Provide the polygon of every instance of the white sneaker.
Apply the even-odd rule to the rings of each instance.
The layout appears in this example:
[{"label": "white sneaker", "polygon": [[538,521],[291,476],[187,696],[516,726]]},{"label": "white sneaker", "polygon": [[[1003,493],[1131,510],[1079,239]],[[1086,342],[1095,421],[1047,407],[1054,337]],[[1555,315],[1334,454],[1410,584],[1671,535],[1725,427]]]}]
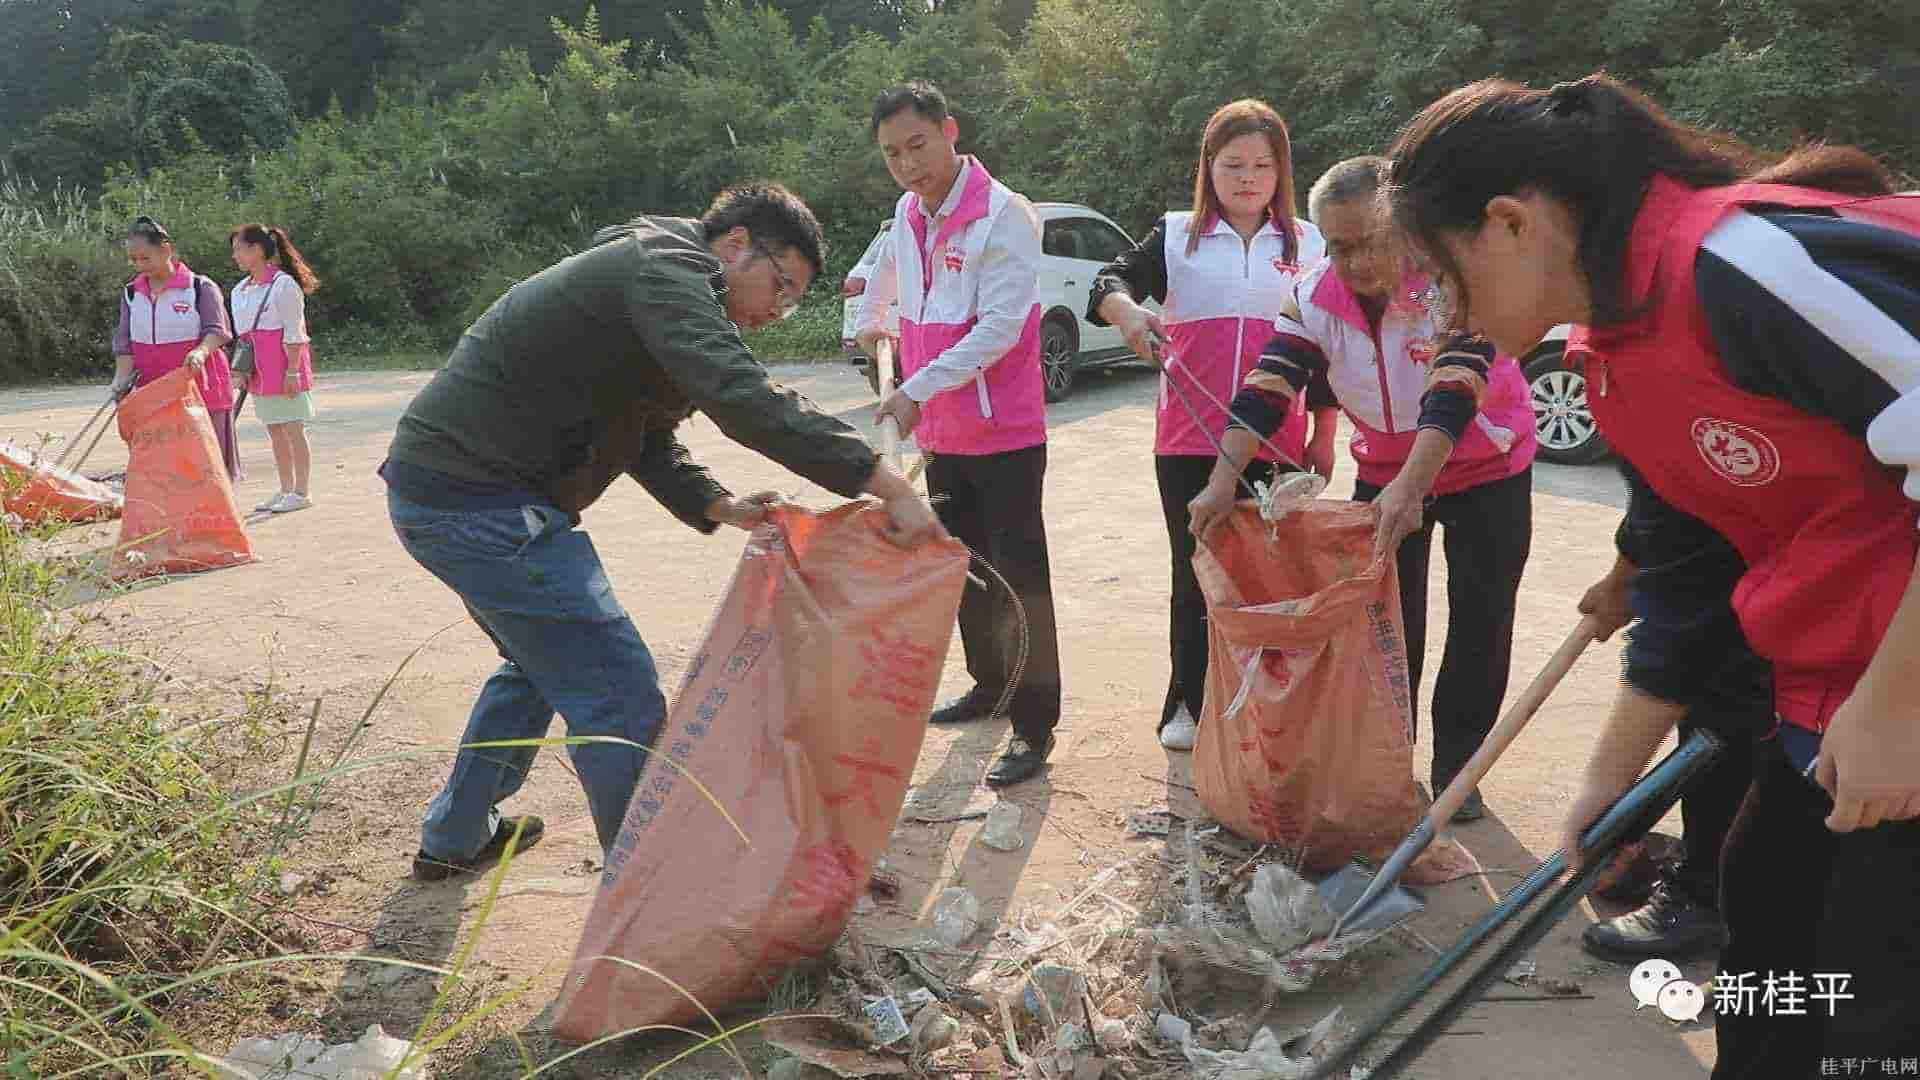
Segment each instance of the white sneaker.
[{"label": "white sneaker", "polygon": [[286,496],[286,492],[280,491],[265,499],[254,507],[255,512],[272,512],[277,504]]},{"label": "white sneaker", "polygon": [[271,512],[278,514],[287,513],[305,509],[313,505],[311,499],[307,496],[292,492],[288,492],[281,495],[270,508]]},{"label": "white sneaker", "polygon": [[1197,722],[1183,705],[1160,731],[1160,741],[1163,748],[1175,751],[1191,751],[1194,747],[1197,735]]}]

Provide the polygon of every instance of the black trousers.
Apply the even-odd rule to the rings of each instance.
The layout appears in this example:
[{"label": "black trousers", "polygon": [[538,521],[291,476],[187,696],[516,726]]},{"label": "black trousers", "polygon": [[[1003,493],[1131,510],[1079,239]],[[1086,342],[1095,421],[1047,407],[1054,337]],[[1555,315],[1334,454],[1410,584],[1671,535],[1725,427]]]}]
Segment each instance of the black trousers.
[{"label": "black trousers", "polygon": [[[1718,1055],[1713,1080],[1785,1080],[1846,1074],[1847,1059],[1868,1059],[1871,1069],[1850,1075],[1885,1076],[1884,1062],[1920,1057],[1920,855],[1920,820],[1902,821],[1844,834],[1831,833],[1823,823],[1832,801],[1811,779],[1800,776],[1773,740],[1758,745],[1755,781],[1730,835],[1723,865],[1723,915],[1730,931],[1720,970],[1759,990],[1735,1015],[1721,1008],[1715,1020]],[[1779,979],[1797,975],[1796,998],[1766,1001],[1765,981],[1770,971]],[[1853,995],[1851,1000],[1824,1000],[1813,995],[1836,992]],[[1823,1069],[1823,1059],[1839,1059],[1838,1072]],[[1815,976],[1846,976],[1845,987]],[[1782,1015],[1788,1005],[1804,1010],[1805,1016]]]},{"label": "black trousers", "polygon": [[[1445,646],[1432,700],[1433,760],[1430,779],[1436,796],[1465,765],[1495,724],[1508,684],[1518,588],[1531,547],[1531,470],[1512,477],[1433,499],[1426,508],[1422,528],[1408,536],[1398,552],[1397,565],[1408,660],[1416,711],[1425,650],[1430,552],[1434,525],[1444,526],[1443,546],[1448,568],[1448,617]],[[1371,502],[1382,489],[1370,484],[1356,483],[1355,501]]]},{"label": "black trousers", "polygon": [[[1156,477],[1170,545],[1171,563],[1171,594],[1169,624],[1170,677],[1159,722],[1162,728],[1183,705],[1196,721],[1201,718],[1208,666],[1209,649],[1206,604],[1191,563],[1198,545],[1191,532],[1188,504],[1205,489],[1216,460],[1213,456],[1182,456],[1162,455],[1155,458]],[[1276,471],[1273,463],[1255,459],[1242,474],[1248,482],[1269,480]]]},{"label": "black trousers", "polygon": [[[929,490],[936,512],[949,532],[974,552],[971,571],[986,587],[969,582],[963,594],[958,617],[967,666],[977,693],[998,701],[1017,675],[1009,707],[1013,733],[1031,742],[1044,742],[1058,723],[1061,705],[1060,667],[1047,541],[1042,510],[1047,451],[1045,444],[1022,450],[986,455],[931,454],[927,468]],[[1006,589],[1010,586],[1024,611],[1028,653],[1023,671],[1015,673],[1023,630],[1020,614]]]}]

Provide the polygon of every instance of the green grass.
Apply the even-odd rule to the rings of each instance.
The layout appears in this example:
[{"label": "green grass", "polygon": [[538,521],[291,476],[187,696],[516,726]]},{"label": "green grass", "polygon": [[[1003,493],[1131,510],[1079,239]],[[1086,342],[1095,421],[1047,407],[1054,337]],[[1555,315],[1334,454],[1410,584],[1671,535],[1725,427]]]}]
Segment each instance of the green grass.
[{"label": "green grass", "polygon": [[[289,841],[305,832],[327,784],[344,775],[383,768],[433,751],[359,755],[369,723],[411,654],[319,761],[319,702],[314,703],[290,770],[258,759],[290,747],[290,703],[271,686],[245,694],[234,715],[189,723],[176,721],[154,698],[165,673],[149,662],[90,643],[86,615],[59,612],[57,599],[72,590],[73,565],[42,562],[28,548],[52,529],[28,536],[0,528],[0,1079],[17,1080],[79,1076],[223,1075],[195,1051],[222,1052],[242,1027],[313,1032],[310,1023],[260,1020],[288,1015],[294,990],[319,991],[325,981],[311,977],[347,962],[402,966],[430,973],[438,982],[433,1002],[413,1029],[393,1032],[415,1042],[415,1062],[433,1052],[435,1074],[529,1077],[553,1074],[577,1056],[643,1031],[679,1030],[694,1041],[621,1063],[626,1075],[662,1076],[692,1053],[718,1045],[746,1067],[734,1039],[764,1025],[797,1018],[801,994],[788,992],[767,1015],[728,1028],[708,1013],[709,1029],[638,1027],[571,1050],[535,1039],[539,1054],[504,1027],[504,1008],[532,991],[535,980],[487,991],[465,974],[513,859],[510,852],[493,873],[469,934],[446,966],[418,964],[390,956],[306,952],[301,937],[281,926],[273,883]],[[221,790],[237,763],[272,779],[246,795]],[[475,1038],[513,1044],[506,1061],[470,1056]],[[667,758],[654,765],[680,770],[745,841],[739,825],[698,781]],[[486,744],[560,746],[610,739],[551,738]],[[626,958],[604,958],[654,975],[650,968]]]},{"label": "green grass", "polygon": [[[55,617],[54,600],[69,585],[51,565],[27,557],[25,537],[0,529],[0,1047],[21,1048],[117,1003],[125,989],[146,990],[153,973],[185,970],[246,907],[244,867],[261,864],[265,815],[229,804],[205,762],[224,732],[218,725],[187,730],[152,702],[152,691],[162,674],[145,662],[92,646],[83,639],[78,621]],[[103,1054],[130,1052],[146,1043],[139,1026],[115,1023],[86,1033],[84,1041]],[[13,1075],[41,1075],[40,1067],[76,1063],[88,1055],[64,1041],[31,1068],[14,1049],[4,1063]],[[242,933],[231,942],[243,955],[260,946],[259,934]]]}]

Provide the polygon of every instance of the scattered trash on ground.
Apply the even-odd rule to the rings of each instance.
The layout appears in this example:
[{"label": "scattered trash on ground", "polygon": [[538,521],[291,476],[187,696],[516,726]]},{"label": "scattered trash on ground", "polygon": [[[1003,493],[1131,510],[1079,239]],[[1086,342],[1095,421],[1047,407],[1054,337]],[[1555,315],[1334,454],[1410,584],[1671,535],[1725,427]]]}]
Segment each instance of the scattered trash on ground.
[{"label": "scattered trash on ground", "polygon": [[221,1075],[242,1077],[252,1080],[403,1080],[425,1080],[428,1071],[423,1059],[399,1068],[414,1048],[410,1041],[389,1036],[380,1025],[371,1025],[358,1041],[330,1046],[311,1035],[289,1034],[272,1039],[250,1038],[238,1042],[224,1058],[212,1059],[221,1068]]}]

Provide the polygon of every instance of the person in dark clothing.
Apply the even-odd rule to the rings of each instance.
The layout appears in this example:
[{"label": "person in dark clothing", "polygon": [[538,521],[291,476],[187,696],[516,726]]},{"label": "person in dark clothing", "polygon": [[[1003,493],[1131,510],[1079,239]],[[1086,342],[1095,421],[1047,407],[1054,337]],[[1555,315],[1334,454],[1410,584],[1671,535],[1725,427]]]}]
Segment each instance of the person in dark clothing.
[{"label": "person in dark clothing", "polygon": [[[748,530],[762,520],[777,495],[736,498],[690,457],[674,428],[698,410],[728,436],[842,496],[877,495],[892,521],[891,539],[909,546],[941,532],[931,510],[852,428],[770,381],[738,334],[790,314],[824,260],[819,226],[805,204],[777,184],[748,184],[723,191],[700,220],[648,217],[600,232],[592,247],[516,284],[467,329],[444,366],[407,406],[383,464],[391,521],[409,555],[455,591],[505,659],[476,701],[462,743],[540,738],[559,711],[571,735],[616,736],[637,745],[586,744],[569,747],[603,849],[612,846],[666,708],[650,653],[613,591],[579,516],[622,474],[631,476],[678,519],[705,533],[724,523]],[[496,805],[522,786],[537,747],[461,749],[448,782],[429,808],[413,873],[426,881],[471,871],[497,858],[520,825],[522,847],[539,837],[539,818],[501,818]]]},{"label": "person in dark clothing", "polygon": [[1752,781],[1755,742],[1773,726],[1771,668],[1747,646],[1731,604],[1732,589],[1747,567],[1731,544],[1703,523],[1662,503],[1632,466],[1622,465],[1630,502],[1615,539],[1619,554],[1612,571],[1584,595],[1578,609],[1601,620],[1602,641],[1633,620],[1625,652],[1623,681],[1634,690],[1686,711],[1678,724],[1682,741],[1696,729],[1710,729],[1726,740],[1727,752],[1691,784],[1681,800],[1683,831],[1681,856],[1664,867],[1647,902],[1633,911],[1593,924],[1582,934],[1583,945],[1597,955],[1632,963],[1651,958],[1680,960],[1724,945],[1725,927],[1719,913],[1719,870],[1722,848]]},{"label": "person in dark clothing", "polygon": [[[1684,125],[1617,80],[1598,74],[1540,91],[1492,79],[1448,94],[1410,121],[1393,147],[1387,192],[1398,231],[1441,279],[1450,323],[1503,347],[1528,347],[1556,324],[1574,324],[1566,351],[1585,360],[1591,409],[1602,433],[1662,501],[1724,536],[1747,565],[1728,598],[1749,646],[1772,665],[1776,723],[1756,756],[1754,785],[1725,843],[1720,901],[1729,936],[1715,988],[1716,1079],[1832,1076],[1832,1062],[1920,1059],[1920,986],[1912,975],[1920,949],[1920,653],[1920,197],[1896,195],[1888,170],[1858,148],[1812,145],[1777,161],[1725,135]],[[1562,827],[1563,849],[1577,866],[1585,829],[1629,788],[1686,710],[1627,685],[1617,700]]]}]

